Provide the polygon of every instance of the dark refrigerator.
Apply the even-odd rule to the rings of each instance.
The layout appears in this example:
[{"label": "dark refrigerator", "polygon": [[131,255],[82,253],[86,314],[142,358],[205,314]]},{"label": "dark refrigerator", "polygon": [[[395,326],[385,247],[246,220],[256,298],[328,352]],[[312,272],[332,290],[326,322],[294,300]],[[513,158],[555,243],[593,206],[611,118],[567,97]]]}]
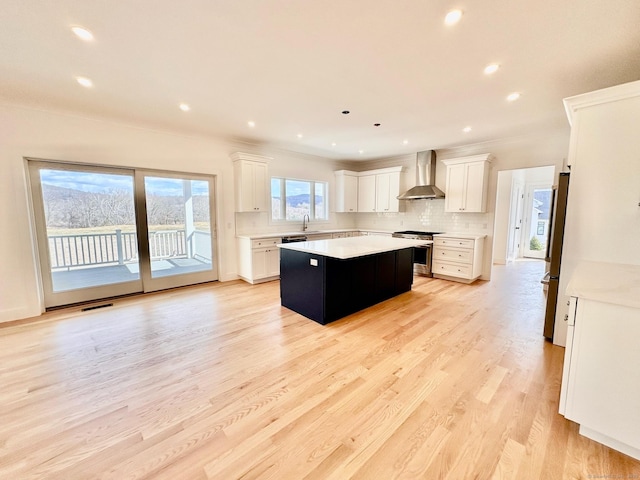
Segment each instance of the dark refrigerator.
[{"label": "dark refrigerator", "polygon": [[547,244],[546,260],[549,264],[549,270],[546,275],[548,279],[548,288],[543,335],[549,340],[553,339],[556,310],[558,295],[561,260],[567,203],[570,173],[568,172],[560,172],[558,179],[558,184],[555,189],[551,208],[552,216],[550,220],[551,227]]}]

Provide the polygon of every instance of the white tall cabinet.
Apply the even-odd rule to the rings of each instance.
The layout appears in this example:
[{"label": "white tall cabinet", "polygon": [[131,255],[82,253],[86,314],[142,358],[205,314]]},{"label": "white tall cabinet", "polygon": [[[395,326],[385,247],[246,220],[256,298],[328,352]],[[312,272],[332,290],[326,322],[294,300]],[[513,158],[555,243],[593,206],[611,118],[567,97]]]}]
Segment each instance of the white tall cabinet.
[{"label": "white tall cabinet", "polygon": [[453,159],[441,160],[446,167],[445,211],[459,213],[486,212],[489,171],[490,154],[484,154]]},{"label": "white tall cabinet", "polygon": [[567,161],[571,167],[571,173],[568,199],[554,336],[554,343],[565,346],[567,326],[564,320],[567,310],[568,297],[565,293],[569,280],[578,262],[583,260],[640,265],[640,136],[637,129],[640,124],[640,80],[566,99],[565,106],[571,125],[570,147]]},{"label": "white tall cabinet", "polygon": [[269,208],[268,170],[267,163],[268,158],[266,157],[238,152],[231,155],[234,165],[235,208],[237,212],[266,212]]}]

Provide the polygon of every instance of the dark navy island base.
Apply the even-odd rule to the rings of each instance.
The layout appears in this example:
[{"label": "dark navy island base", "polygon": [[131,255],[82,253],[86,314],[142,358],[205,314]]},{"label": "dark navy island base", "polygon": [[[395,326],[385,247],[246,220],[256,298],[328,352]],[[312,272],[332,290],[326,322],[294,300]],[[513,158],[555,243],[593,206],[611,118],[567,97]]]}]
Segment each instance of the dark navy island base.
[{"label": "dark navy island base", "polygon": [[280,288],[282,305],[323,325],[410,290],[413,282],[413,247],[393,251],[347,259],[342,259],[288,249],[280,249]]}]

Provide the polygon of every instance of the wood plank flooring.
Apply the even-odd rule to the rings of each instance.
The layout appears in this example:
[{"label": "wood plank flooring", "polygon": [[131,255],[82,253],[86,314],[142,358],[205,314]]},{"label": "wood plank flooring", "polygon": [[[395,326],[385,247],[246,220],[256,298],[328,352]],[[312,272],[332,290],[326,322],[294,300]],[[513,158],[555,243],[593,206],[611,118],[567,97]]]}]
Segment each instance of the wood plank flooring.
[{"label": "wood plank flooring", "polygon": [[539,282],[544,264],[537,262],[519,262],[494,268],[492,281],[466,285],[434,279],[417,278],[412,291],[324,327],[280,306],[278,281],[252,286],[240,281],[212,284],[116,301],[113,307],[86,312],[59,311],[28,322],[0,328],[0,479],[338,479],[537,479],[640,478],[640,462],[579,435],[577,426],[557,413],[564,349],[547,343],[541,336],[544,298]]}]

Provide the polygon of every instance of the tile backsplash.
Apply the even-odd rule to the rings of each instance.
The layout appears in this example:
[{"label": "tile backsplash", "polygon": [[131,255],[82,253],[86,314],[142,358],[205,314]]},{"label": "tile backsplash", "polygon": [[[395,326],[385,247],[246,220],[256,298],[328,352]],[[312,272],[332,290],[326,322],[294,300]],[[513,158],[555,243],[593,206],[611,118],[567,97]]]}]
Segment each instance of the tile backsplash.
[{"label": "tile backsplash", "polygon": [[452,213],[444,211],[444,200],[418,200],[405,202],[405,211],[398,213],[357,213],[357,226],[361,229],[371,229],[395,231],[400,230],[419,230],[464,233],[474,233],[491,235],[493,227],[493,213]]},{"label": "tile backsplash", "polygon": [[[331,221],[320,223],[314,222],[312,230],[323,229],[344,229],[353,228],[388,231],[411,230],[419,230],[439,232],[468,233],[492,235],[493,223],[493,213],[450,213],[444,211],[444,200],[424,200],[406,201],[404,206],[405,211],[397,213],[331,213]],[[286,225],[269,223],[268,213],[236,213],[236,234],[275,233],[285,231],[301,230],[301,222]]]}]

